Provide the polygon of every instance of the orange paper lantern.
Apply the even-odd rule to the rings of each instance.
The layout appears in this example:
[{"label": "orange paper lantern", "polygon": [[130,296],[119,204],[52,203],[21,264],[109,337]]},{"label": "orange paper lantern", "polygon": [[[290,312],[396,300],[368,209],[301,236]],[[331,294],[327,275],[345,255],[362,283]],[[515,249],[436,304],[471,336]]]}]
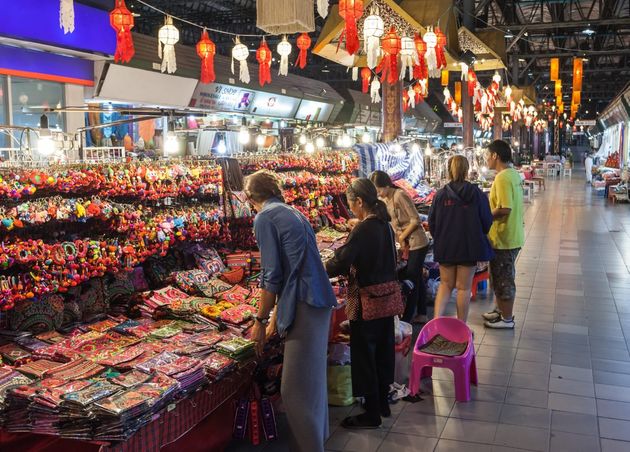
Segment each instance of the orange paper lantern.
[{"label": "orange paper lantern", "polygon": [[448,86],[449,82],[449,72],[447,69],[443,69],[441,72],[441,85],[444,86]]},{"label": "orange paper lantern", "polygon": [[560,79],[559,79],[555,81],[555,95],[556,97],[560,96],[561,98],[562,94],[562,83]]},{"label": "orange paper lantern", "polygon": [[421,34],[416,33],[414,38],[414,42],[418,56],[418,64],[415,64],[413,74],[415,79],[424,79],[428,78],[428,69],[425,57],[427,50],[427,45],[420,35]]},{"label": "orange paper lantern", "polygon": [[574,91],[573,93],[572,100],[572,105],[573,103],[576,107],[577,106],[581,104],[581,92],[579,91]]},{"label": "orange paper lantern", "polygon": [[577,58],[574,58],[573,63],[573,91],[582,91],[582,87],[583,65],[583,61],[581,57]]},{"label": "orange paper lantern", "polygon": [[559,78],[559,58],[551,58],[550,63],[550,80],[553,81],[557,81]]},{"label": "orange paper lantern", "polygon": [[259,64],[259,83],[261,87],[267,83],[271,83],[271,78],[270,67],[272,59],[272,53],[264,37],[256,53],[256,58]]},{"label": "orange paper lantern", "polygon": [[459,105],[461,105],[462,99],[462,85],[461,81],[456,81],[454,87],[454,98],[455,102]]}]

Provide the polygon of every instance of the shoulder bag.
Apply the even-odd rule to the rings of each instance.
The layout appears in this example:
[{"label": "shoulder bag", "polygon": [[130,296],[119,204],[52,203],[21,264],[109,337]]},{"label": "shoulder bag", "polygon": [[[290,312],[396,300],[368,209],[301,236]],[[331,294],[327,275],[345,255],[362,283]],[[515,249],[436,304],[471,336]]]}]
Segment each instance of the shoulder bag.
[{"label": "shoulder bag", "polygon": [[[372,320],[400,315],[404,312],[404,304],[400,284],[397,279],[396,271],[393,272],[394,280],[384,283],[377,284],[365,287],[359,289],[359,295],[363,320]],[[393,251],[394,263],[397,263],[393,233],[391,227],[389,227]]]}]

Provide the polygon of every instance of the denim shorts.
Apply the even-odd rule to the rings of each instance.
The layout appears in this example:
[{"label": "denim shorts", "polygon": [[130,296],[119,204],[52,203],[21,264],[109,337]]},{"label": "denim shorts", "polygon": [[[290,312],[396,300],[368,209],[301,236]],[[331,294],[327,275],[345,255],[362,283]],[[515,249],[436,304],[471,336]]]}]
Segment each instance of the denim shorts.
[{"label": "denim shorts", "polygon": [[499,249],[494,249],[495,256],[490,262],[489,266],[492,286],[496,297],[502,300],[513,300],[516,294],[515,275],[516,277],[515,264],[516,260],[521,248],[503,250]]}]

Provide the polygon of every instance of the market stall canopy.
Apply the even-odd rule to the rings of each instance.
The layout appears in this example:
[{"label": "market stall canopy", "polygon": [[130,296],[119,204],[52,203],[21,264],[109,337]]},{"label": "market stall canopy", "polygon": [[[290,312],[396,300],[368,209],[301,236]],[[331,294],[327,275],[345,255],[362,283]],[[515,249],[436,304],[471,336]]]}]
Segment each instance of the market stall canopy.
[{"label": "market stall canopy", "polygon": [[481,32],[474,33],[467,28],[463,26],[458,29],[458,38],[459,46],[463,52],[469,51],[475,54],[476,60],[474,67],[475,71],[496,70],[506,69],[505,63],[507,60],[504,33],[493,30],[485,30]]},{"label": "market stall canopy", "polygon": [[[398,4],[393,0],[365,0],[364,10],[368,12],[371,4],[379,5],[381,17],[396,17],[401,19],[396,22],[408,29],[406,35],[411,35],[415,32],[426,33],[426,27],[432,25],[440,25],[447,37],[446,61],[450,65],[458,60],[455,56],[459,54],[459,46],[452,0],[436,0],[429,2],[425,0],[406,0]],[[313,49],[313,53],[330,60],[348,67],[352,66],[363,67],[367,66],[366,55],[349,55],[343,46],[338,45],[344,28],[344,22],[339,13],[338,5],[334,5],[330,9],[326,22]],[[357,22],[358,29],[362,30],[365,13],[363,18]],[[398,30],[400,34],[406,30]]]}]

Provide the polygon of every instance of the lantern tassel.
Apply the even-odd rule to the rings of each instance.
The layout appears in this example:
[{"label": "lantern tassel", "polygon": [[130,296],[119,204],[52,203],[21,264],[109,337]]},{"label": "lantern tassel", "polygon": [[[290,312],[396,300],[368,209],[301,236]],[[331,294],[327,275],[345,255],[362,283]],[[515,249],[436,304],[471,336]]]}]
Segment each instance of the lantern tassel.
[{"label": "lantern tassel", "polygon": [[414,55],[406,55],[401,57],[402,67],[400,71],[400,80],[404,79],[408,70],[409,76],[409,80],[413,80],[413,69],[416,63],[417,57],[417,53]]},{"label": "lantern tassel", "polygon": [[317,9],[318,13],[321,17],[325,19],[327,17],[329,10],[329,0],[317,0]]},{"label": "lantern tassel", "polygon": [[354,55],[359,49],[360,44],[358,34],[356,21],[354,17],[346,18],[345,25],[346,23],[345,32],[346,46],[346,50],[350,55]]},{"label": "lantern tassel", "polygon": [[158,46],[160,56],[162,59],[161,72],[166,72],[170,74],[176,72],[177,68],[175,49],[174,45],[163,45],[163,50],[161,45]]},{"label": "lantern tassel", "polygon": [[60,0],[59,20],[60,24],[60,28],[63,28],[64,34],[73,33],[75,26],[74,0]]},{"label": "lantern tassel", "polygon": [[214,61],[212,57],[207,57],[202,59],[201,68],[201,82],[205,84],[211,83],[215,81],[216,79],[215,71],[214,66]]},{"label": "lantern tassel", "polygon": [[377,103],[381,102],[381,98],[380,93],[381,84],[378,79],[378,77],[374,77],[371,83],[370,90],[371,97],[372,103]]},{"label": "lantern tassel", "polygon": [[374,69],[378,65],[378,60],[381,55],[380,38],[374,36],[370,36],[367,40],[366,45],[366,49],[367,65],[370,69]]},{"label": "lantern tassel", "polygon": [[247,84],[251,83],[250,82],[250,75],[248,65],[246,60],[242,60],[244,61],[240,61],[239,80],[244,83]]},{"label": "lantern tassel", "polygon": [[279,75],[286,76],[288,76],[288,72],[289,64],[288,55],[282,55],[281,58],[280,62]]},{"label": "lantern tassel", "polygon": [[429,75],[433,78],[441,76],[441,72],[438,68],[437,55],[434,47],[429,47],[425,56],[428,71]]},{"label": "lantern tassel", "polygon": [[135,49],[130,31],[123,31],[117,33],[117,44],[114,59],[116,63],[120,62],[124,63],[128,63],[132,58],[135,53]]},{"label": "lantern tassel", "polygon": [[452,99],[452,97],[450,91],[448,87],[445,87],[443,91],[444,99],[444,103],[447,105],[449,105]]}]

